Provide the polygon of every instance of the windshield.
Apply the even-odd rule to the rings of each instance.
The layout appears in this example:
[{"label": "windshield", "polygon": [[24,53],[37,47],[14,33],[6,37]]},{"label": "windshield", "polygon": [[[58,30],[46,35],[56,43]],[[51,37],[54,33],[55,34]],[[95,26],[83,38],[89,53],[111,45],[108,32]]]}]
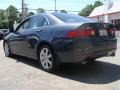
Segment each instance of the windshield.
[{"label": "windshield", "polygon": [[53,15],[64,22],[73,23],[74,21],[74,23],[87,22],[93,22],[93,21],[87,18],[85,18],[81,16],[73,14],[63,13],[53,13]]}]

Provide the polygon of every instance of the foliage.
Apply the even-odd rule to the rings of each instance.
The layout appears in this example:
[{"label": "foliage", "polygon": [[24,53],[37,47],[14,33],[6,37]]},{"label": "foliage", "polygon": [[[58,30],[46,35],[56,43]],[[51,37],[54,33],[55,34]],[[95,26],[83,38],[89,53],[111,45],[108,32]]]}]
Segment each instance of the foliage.
[{"label": "foliage", "polygon": [[6,19],[6,15],[4,10],[1,9],[0,12],[0,20],[2,20]]},{"label": "foliage", "polygon": [[30,12],[29,11],[28,16],[30,16],[34,15],[34,12]]},{"label": "foliage", "polygon": [[0,29],[7,28],[8,28],[8,23],[7,16],[5,10],[2,10],[1,8],[0,13]]},{"label": "foliage", "polygon": [[79,14],[79,15],[84,16],[89,16],[89,15],[93,10],[94,9],[92,5],[87,5],[86,7],[82,9],[82,10]]},{"label": "foliage", "polygon": [[19,12],[18,17],[17,23],[20,23],[22,20],[22,13],[20,13]]},{"label": "foliage", "polygon": [[46,11],[42,8],[38,8],[36,12],[39,14],[40,13],[45,13]]},{"label": "foliage", "polygon": [[59,12],[63,13],[67,13],[67,11],[66,10],[62,10]]},{"label": "foliage", "polygon": [[0,29],[7,29],[8,27],[8,21],[4,21],[0,22]]},{"label": "foliage", "polygon": [[89,16],[92,11],[97,7],[103,5],[103,3],[99,1],[95,1],[95,2],[92,6],[91,4],[86,6],[87,7],[83,8],[79,14],[79,15],[84,16]]},{"label": "foliage", "polygon": [[[12,26],[14,23],[14,21],[18,21],[16,22],[19,23],[22,21],[22,13],[18,12],[17,8],[11,5],[5,10],[0,9],[0,29],[8,28],[12,27]],[[34,15],[34,13],[33,12],[29,12],[28,15],[29,16]]]},{"label": "foliage", "polygon": [[95,1],[94,6],[93,4],[93,8],[95,8],[99,6],[103,5],[103,3],[99,1]]},{"label": "foliage", "polygon": [[15,23],[13,22],[18,20],[18,11],[14,6],[10,5],[7,9],[7,11],[6,9],[8,19],[11,23]]},{"label": "foliage", "polygon": [[[22,14],[18,12],[17,8],[11,5],[5,10],[0,9],[0,28],[7,28],[11,27],[11,26],[14,22],[15,21],[19,22],[18,23],[22,21]],[[89,15],[94,9],[95,8],[101,5],[103,5],[103,3],[99,1],[96,1],[93,5],[89,4],[91,5],[88,5],[84,8],[82,10],[79,14],[79,15],[84,16],[89,16]],[[35,11],[38,13],[45,13],[46,12],[43,8],[39,8]],[[29,16],[34,15],[34,13],[33,12],[29,12],[28,15]],[[67,11],[63,10],[59,11],[62,13],[67,13]]]}]

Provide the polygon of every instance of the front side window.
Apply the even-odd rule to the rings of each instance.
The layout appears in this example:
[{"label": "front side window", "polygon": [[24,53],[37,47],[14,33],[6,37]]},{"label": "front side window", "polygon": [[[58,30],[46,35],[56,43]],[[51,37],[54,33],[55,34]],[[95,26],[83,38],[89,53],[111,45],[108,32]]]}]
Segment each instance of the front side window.
[{"label": "front side window", "polygon": [[17,30],[17,32],[26,30],[30,21],[30,19],[26,19],[26,20],[22,22],[22,25],[21,23]]}]

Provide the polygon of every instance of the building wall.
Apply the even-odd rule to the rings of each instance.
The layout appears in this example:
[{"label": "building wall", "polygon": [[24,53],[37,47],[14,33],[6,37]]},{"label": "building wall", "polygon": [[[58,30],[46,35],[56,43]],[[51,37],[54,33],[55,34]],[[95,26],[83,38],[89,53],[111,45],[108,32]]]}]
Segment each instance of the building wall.
[{"label": "building wall", "polygon": [[115,14],[110,14],[109,16],[109,20],[116,28],[120,30],[120,13],[113,13]]},{"label": "building wall", "polygon": [[99,16],[99,22],[104,22],[104,14],[103,16]]},{"label": "building wall", "polygon": [[104,16],[98,16],[96,17],[91,17],[90,19],[95,21],[98,22],[104,22]]},{"label": "building wall", "polygon": [[120,13],[113,13],[115,14],[110,14],[109,17],[109,21],[115,25],[118,24],[120,24]]},{"label": "building wall", "polygon": [[112,14],[109,14],[110,21],[111,20],[120,19],[120,13],[116,13]]},{"label": "building wall", "polygon": [[92,20],[98,22],[98,17],[93,17],[95,18],[89,18]]},{"label": "building wall", "polygon": [[[119,13],[109,14],[108,15],[108,22],[111,23],[112,23],[112,20],[116,20],[120,19],[120,11]],[[105,20],[104,15],[101,16],[91,17],[92,20],[99,22],[105,22]]]}]

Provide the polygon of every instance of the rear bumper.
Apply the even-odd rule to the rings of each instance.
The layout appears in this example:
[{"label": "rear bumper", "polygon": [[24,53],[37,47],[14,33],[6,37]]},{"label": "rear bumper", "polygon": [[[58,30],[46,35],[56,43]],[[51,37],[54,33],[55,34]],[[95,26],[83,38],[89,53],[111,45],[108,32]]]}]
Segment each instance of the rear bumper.
[{"label": "rear bumper", "polygon": [[117,45],[117,39],[115,39],[115,40],[107,42],[100,42],[98,43],[94,42],[96,43],[88,42],[87,43],[81,42],[83,43],[78,46],[73,46],[75,45],[71,43],[73,42],[65,43],[65,47],[67,47],[67,50],[66,48],[63,50],[62,51],[63,47],[61,49],[57,50],[57,54],[61,62],[71,62],[69,63],[81,62],[88,58],[94,58],[92,59],[108,56],[112,56],[116,53]]},{"label": "rear bumper", "polygon": [[116,49],[107,50],[103,51],[93,52],[92,51],[89,53],[85,53],[85,50],[79,49],[77,50],[75,50],[67,52],[59,52],[58,55],[61,62],[79,62],[83,61],[88,58],[92,58],[90,59],[94,58],[93,59],[107,56],[111,56],[116,53]]}]

